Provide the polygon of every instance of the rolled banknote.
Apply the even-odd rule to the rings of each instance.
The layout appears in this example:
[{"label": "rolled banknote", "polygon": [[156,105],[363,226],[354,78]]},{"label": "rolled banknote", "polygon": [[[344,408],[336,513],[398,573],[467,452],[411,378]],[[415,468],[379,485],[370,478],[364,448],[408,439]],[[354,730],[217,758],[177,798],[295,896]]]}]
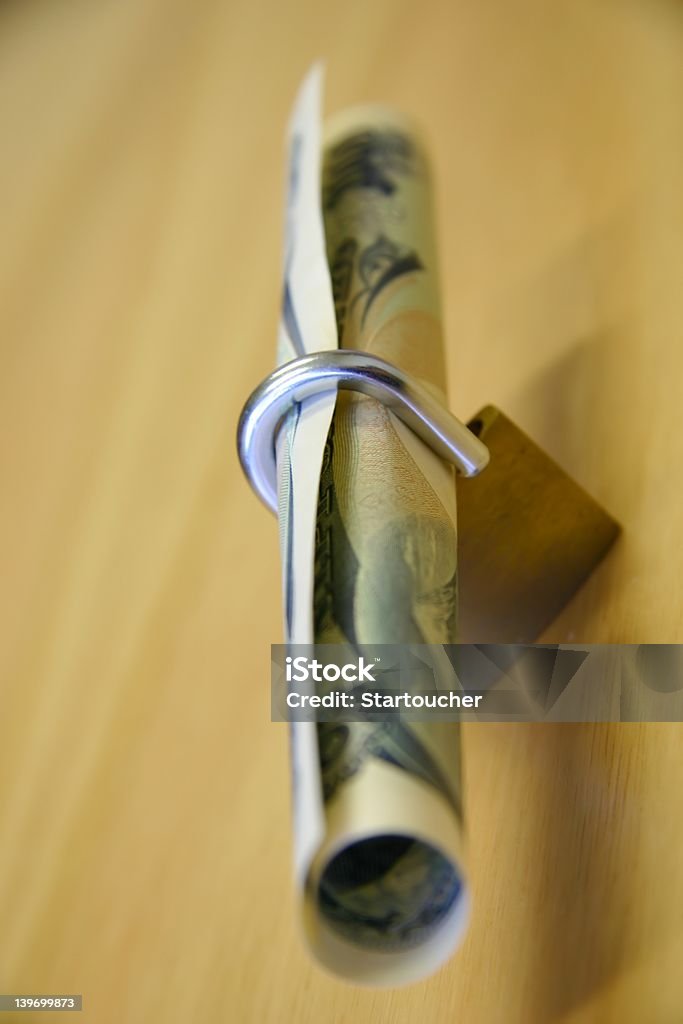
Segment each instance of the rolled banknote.
[{"label": "rolled banknote", "polygon": [[[468,896],[463,867],[463,828],[459,725],[451,722],[413,722],[394,716],[390,721],[291,723],[296,863],[305,931],[314,955],[332,971],[355,982],[396,986],[433,971],[454,949],[466,923]],[[444,644],[456,640],[457,546],[454,472],[389,411],[373,399],[343,391],[296,405],[280,432],[277,447],[286,636],[290,643],[345,644],[356,654],[374,644]],[[329,123],[322,139],[319,128],[321,75],[315,68],[302,88],[290,128],[290,164],[284,294],[279,347],[280,361],[333,345],[370,351],[410,372],[445,402],[445,375],[429,173],[424,150],[413,127],[397,114],[375,106],[345,112]]]}]

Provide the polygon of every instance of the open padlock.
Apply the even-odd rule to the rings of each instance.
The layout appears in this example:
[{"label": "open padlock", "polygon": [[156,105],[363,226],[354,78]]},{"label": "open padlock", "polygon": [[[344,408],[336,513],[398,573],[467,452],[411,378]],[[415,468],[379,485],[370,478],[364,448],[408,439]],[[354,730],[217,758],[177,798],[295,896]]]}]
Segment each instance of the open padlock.
[{"label": "open padlock", "polygon": [[256,492],[273,511],[277,511],[275,437],[291,404],[336,388],[359,391],[382,402],[439,454],[455,465],[464,480],[458,491],[459,636],[462,642],[534,643],[603,557],[619,533],[619,525],[537,445],[494,406],[484,407],[465,427],[421,383],[399,367],[366,352],[339,349],[305,355],[278,368],[263,381],[246,402],[238,427],[238,447],[242,466]]}]

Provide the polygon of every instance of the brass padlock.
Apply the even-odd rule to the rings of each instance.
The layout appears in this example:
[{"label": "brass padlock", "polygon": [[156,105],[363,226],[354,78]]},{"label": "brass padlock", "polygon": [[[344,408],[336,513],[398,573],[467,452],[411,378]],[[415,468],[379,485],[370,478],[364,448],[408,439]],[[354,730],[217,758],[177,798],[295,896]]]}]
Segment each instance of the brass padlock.
[{"label": "brass padlock", "polygon": [[480,475],[458,481],[459,577],[459,631],[462,642],[533,643],[558,614],[610,548],[621,530],[617,522],[541,449],[497,408],[487,405],[467,425],[485,443],[490,452],[490,463]]}]

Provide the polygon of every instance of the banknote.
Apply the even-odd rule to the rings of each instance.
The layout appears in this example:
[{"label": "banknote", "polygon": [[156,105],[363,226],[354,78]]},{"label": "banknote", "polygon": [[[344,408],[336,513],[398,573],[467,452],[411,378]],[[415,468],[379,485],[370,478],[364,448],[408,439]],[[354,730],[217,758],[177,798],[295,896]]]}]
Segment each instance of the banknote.
[{"label": "banknote", "polygon": [[[321,135],[322,67],[315,64],[301,84],[290,120],[287,139],[287,177],[282,299],[277,348],[278,363],[283,363],[306,353],[339,347],[331,282],[327,261],[320,192],[322,147]],[[284,632],[288,643],[311,643],[313,636],[313,586],[317,497],[324,446],[335,405],[334,392],[295,404],[275,438],[278,476],[278,512],[283,588]],[[297,885],[303,892],[311,863],[324,838],[326,827],[320,776],[320,760],[314,723],[292,723],[290,748],[293,793],[294,860]]]},{"label": "banknote", "polygon": [[[292,723],[296,871],[305,929],[313,954],[332,971],[358,983],[399,984],[428,974],[451,953],[464,929],[468,899],[463,864],[463,824],[459,726],[453,722],[410,723],[400,718],[370,723]],[[278,484],[286,636],[290,643],[345,644],[356,655],[366,646],[385,643],[446,644],[457,638],[457,525],[453,471],[377,400],[342,391],[295,405],[278,438]],[[285,271],[279,351],[281,360],[326,347],[321,340],[374,353],[410,372],[444,402],[445,372],[429,170],[418,132],[398,114],[376,106],[347,111],[330,121],[322,138],[318,123],[322,77],[318,69],[305,83],[292,120]],[[295,259],[309,267],[300,282]]]}]

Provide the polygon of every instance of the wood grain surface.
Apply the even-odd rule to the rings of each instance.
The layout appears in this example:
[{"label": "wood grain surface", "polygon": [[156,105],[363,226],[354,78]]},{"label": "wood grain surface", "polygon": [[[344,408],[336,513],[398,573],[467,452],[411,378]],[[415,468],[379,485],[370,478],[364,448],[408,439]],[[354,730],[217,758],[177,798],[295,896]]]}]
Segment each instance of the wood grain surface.
[{"label": "wood grain surface", "polygon": [[233,431],[242,400],[273,364],[280,281],[284,123],[299,79],[315,57],[328,59],[328,110],[365,100],[389,102],[422,121],[435,168],[452,409],[464,418],[487,401],[502,407],[625,524],[620,543],[546,635],[554,641],[683,642],[683,132],[683,12],[665,0],[542,0],[313,2],[308,0],[6,0],[0,6],[0,196],[0,467],[1,477],[0,992],[83,992],[85,1022],[451,1024],[681,1024],[683,1014],[683,725],[471,726],[465,736],[466,790],[474,913],[465,946],[434,978],[401,991],[351,988],[319,972],[303,948],[292,894],[287,727],[269,722],[269,644],[282,638],[276,527],[240,477]]}]

